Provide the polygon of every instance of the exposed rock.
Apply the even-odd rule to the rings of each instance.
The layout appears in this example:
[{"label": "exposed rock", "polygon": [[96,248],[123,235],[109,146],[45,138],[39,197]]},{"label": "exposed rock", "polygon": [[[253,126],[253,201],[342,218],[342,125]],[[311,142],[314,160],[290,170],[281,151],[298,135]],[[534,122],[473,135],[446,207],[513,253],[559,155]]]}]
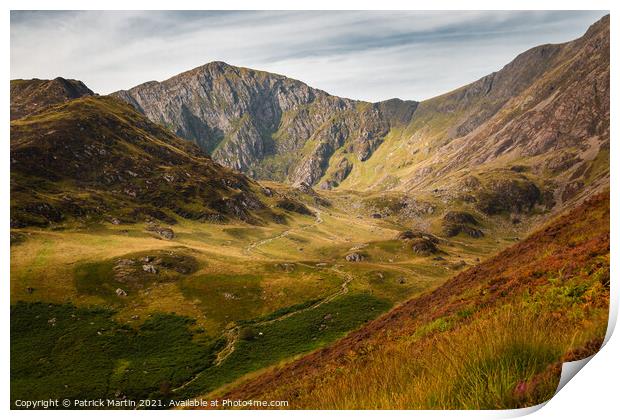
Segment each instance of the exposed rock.
[{"label": "exposed rock", "polygon": [[293,185],[293,189],[294,188],[305,194],[312,195],[316,195],[316,193],[309,184],[303,181],[299,182],[295,182]]},{"label": "exposed rock", "polygon": [[473,238],[479,238],[484,236],[483,232],[475,226],[479,224],[477,219],[474,216],[467,212],[461,211],[449,211],[444,215],[443,222],[443,232],[448,237],[452,237],[458,235],[459,233],[463,233]]},{"label": "exposed rock", "polygon": [[484,236],[484,233],[480,229],[470,226],[466,224],[452,223],[445,223],[443,227],[444,233],[447,237],[452,237],[456,236],[460,233],[463,233],[473,238],[479,238]]},{"label": "exposed rock", "polygon": [[400,240],[423,239],[431,242],[435,244],[439,243],[439,238],[431,234],[421,231],[417,231],[407,230],[399,233],[396,237],[396,239]]},{"label": "exposed rock", "polygon": [[[391,125],[406,124],[405,118],[410,117],[417,106],[417,102],[396,100],[374,104],[336,97],[297,81],[278,75],[229,65],[222,62],[213,62],[181,74],[163,82],[150,82],[112,94],[131,104],[153,121],[169,126],[179,135],[195,143],[221,163],[254,176],[282,181],[288,179],[314,185],[324,174],[334,153],[341,148],[349,150],[361,161],[367,160],[381,143]],[[334,181],[345,178],[349,169],[338,165]],[[274,157],[286,156],[281,166],[268,165]],[[309,151],[305,145],[312,140],[318,145]]]},{"label": "exposed rock", "polygon": [[127,292],[124,290],[120,288],[117,288],[115,292],[117,296],[121,297],[125,297],[127,296]]},{"label": "exposed rock", "polygon": [[141,266],[144,272],[155,274],[157,273],[157,268],[152,264],[145,264]]},{"label": "exposed rock", "polygon": [[294,271],[296,267],[296,264],[294,263],[279,263],[275,265],[275,267],[285,272],[289,273]]},{"label": "exposed rock", "polygon": [[320,184],[320,189],[331,189],[337,187],[343,180],[347,178],[353,168],[353,164],[346,158],[342,158],[336,166],[335,170],[332,172],[327,180]]},{"label": "exposed rock", "polygon": [[145,229],[149,232],[153,232],[163,239],[169,240],[173,239],[175,235],[173,230],[170,228],[162,227],[155,223],[148,223]]},{"label": "exposed rock", "polygon": [[360,262],[364,260],[365,259],[364,255],[361,254],[357,252],[353,252],[345,256],[346,261],[351,262]]},{"label": "exposed rock", "polygon": [[463,224],[469,224],[476,225],[479,223],[474,216],[469,213],[461,211],[450,211],[445,214],[443,218],[444,222],[450,223]]}]

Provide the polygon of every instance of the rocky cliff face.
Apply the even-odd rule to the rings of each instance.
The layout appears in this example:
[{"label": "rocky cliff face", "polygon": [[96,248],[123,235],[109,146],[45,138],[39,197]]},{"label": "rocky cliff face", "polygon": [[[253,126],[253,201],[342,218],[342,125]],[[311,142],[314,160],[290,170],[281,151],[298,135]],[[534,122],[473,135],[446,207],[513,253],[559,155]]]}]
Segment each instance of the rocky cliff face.
[{"label": "rocky cliff face", "polygon": [[171,129],[179,135],[194,142],[222,164],[260,178],[315,184],[324,174],[335,151],[343,148],[360,162],[368,159],[393,125],[406,123],[415,109],[416,102],[394,100],[383,103],[373,104],[336,97],[297,81],[279,75],[243,68],[234,67],[222,62],[214,62],[181,74],[163,82],[149,82],[126,91],[120,91],[113,94],[133,105],[150,119]]},{"label": "rocky cliff face", "polygon": [[562,44],[538,46],[521,54],[502,69],[464,87],[420,103],[395,99],[374,104],[336,97],[283,76],[213,62],[162,82],[151,82],[113,94],[130,103],[152,120],[170,128],[179,135],[196,143],[219,162],[258,178],[314,185],[327,189],[394,190],[438,195],[444,199],[460,199],[485,208],[496,208],[487,204],[513,198],[521,190],[526,196],[518,198],[525,209],[562,203],[609,185],[609,16],[592,26],[582,38]]}]

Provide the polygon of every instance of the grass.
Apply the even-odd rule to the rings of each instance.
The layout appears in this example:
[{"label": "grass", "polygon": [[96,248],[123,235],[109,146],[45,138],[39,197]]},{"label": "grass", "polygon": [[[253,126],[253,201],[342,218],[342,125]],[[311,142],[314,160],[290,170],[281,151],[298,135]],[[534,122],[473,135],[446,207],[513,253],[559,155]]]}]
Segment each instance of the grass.
[{"label": "grass", "polygon": [[[533,297],[526,294],[509,304],[476,313],[470,310],[461,312],[449,318],[441,317],[419,326],[413,335],[376,347],[370,346],[368,352],[352,352],[348,362],[322,377],[322,386],[305,388],[303,384],[291,389],[284,388],[262,394],[261,399],[287,399],[292,392],[297,396],[291,408],[328,409],[503,409],[537,404],[552,397],[559,379],[559,372],[549,372],[547,368],[558,361],[563,354],[604,336],[607,323],[606,293],[595,274],[585,283],[545,287]],[[461,322],[465,318],[472,322]]]},{"label": "grass", "polygon": [[607,329],[609,302],[609,195],[601,194],[549,224],[529,237],[476,267],[461,273],[429,293],[422,294],[398,306],[389,314],[374,321],[320,352],[315,352],[288,364],[265,371],[209,398],[288,400],[292,409],[499,409],[531,406],[545,401],[553,395],[559,379],[561,362],[582,358],[597,352]]},{"label": "grass", "polygon": [[[492,311],[477,315],[472,323],[461,325],[440,318],[421,327],[412,339],[383,348],[381,352],[373,352],[367,357],[361,356],[351,364],[337,369],[335,373],[325,378],[326,385],[301,393],[302,397],[291,407],[318,409],[453,409],[501,409],[536,404],[551,398],[560,376],[549,377],[544,384],[539,384],[535,401],[515,392],[518,384],[531,382],[550,365],[554,363],[568,350],[585,344],[589,339],[604,336],[607,317],[605,311],[595,311],[591,319],[598,321],[594,325],[582,318],[578,324],[517,305],[507,305]],[[279,394],[265,396],[276,398],[285,397]]]},{"label": "grass", "polygon": [[136,330],[112,321],[113,311],[95,308],[77,308],[70,304],[60,305],[21,302],[11,306],[11,400],[22,399],[26,400],[56,398],[85,399],[112,398],[125,396],[131,399],[166,396],[166,389],[182,382],[211,362],[213,353],[212,348],[195,340],[190,319],[168,314],[161,314],[151,317]]},{"label": "grass", "polygon": [[[12,395],[23,395],[25,389],[34,388],[38,395],[90,395],[121,392],[129,396],[170,394],[179,399],[211,392],[268,368],[330,344],[393,306],[440,284],[456,273],[449,265],[462,259],[471,264],[508,243],[494,239],[506,234],[503,227],[487,223],[488,237],[479,240],[460,238],[440,244],[445,262],[415,255],[405,242],[394,240],[397,233],[407,227],[394,218],[372,219],[360,208],[349,206],[364,195],[334,192],[326,194],[333,206],[321,209],[320,223],[317,217],[294,215],[285,224],[251,225],[244,223],[210,224],[181,218],[173,227],[176,238],[167,242],[148,235],[141,224],[112,224],[68,225],[59,230],[28,228],[13,230],[21,239],[11,246],[12,301],[16,326],[32,323],[32,328],[14,328],[12,339],[16,349],[34,348],[13,355]],[[115,276],[114,266],[120,258],[165,257],[170,251],[191,259],[193,268],[183,275],[168,266],[155,275],[137,270],[131,281],[122,284]],[[227,333],[243,329],[245,338],[234,342],[234,349],[217,367],[211,363],[227,342]],[[430,327],[419,339],[452,329],[458,320],[447,318]],[[345,262],[344,255],[359,246],[368,258],[360,263]],[[348,292],[325,304],[319,302],[339,291],[348,277]],[[63,350],[37,345],[41,341],[56,346],[60,339]],[[129,292],[126,298],[115,296],[117,286]],[[25,366],[38,366],[40,358],[46,364],[29,373]],[[56,317],[56,326],[47,330],[47,320]],[[42,358],[38,348],[53,355]],[[91,352],[102,355],[88,361]],[[155,354],[147,353],[147,341]],[[173,334],[174,327],[186,332]],[[284,187],[269,184],[275,190]],[[161,370],[152,367],[160,362]],[[463,319],[473,316],[464,312]],[[98,378],[89,382],[91,374]],[[163,347],[170,345],[170,354]]]},{"label": "grass", "polygon": [[[208,392],[232,382],[244,375],[263,368],[278,362],[323,346],[342,336],[347,332],[372,319],[390,307],[388,302],[366,294],[348,294],[313,309],[299,312],[280,321],[245,326],[251,329],[250,339],[238,341],[234,351],[221,365],[211,367],[205,371],[182,392],[182,396],[192,396],[204,392]],[[275,317],[271,315],[264,320]]]}]

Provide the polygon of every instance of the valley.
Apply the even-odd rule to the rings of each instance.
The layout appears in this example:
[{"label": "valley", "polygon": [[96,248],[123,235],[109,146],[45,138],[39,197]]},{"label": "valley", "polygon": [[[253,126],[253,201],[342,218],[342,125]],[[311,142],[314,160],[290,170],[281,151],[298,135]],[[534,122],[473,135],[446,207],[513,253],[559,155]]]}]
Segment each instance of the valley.
[{"label": "valley", "polygon": [[[329,206],[316,205],[313,195],[295,192],[316,215],[294,215],[287,225],[252,226],[245,223],[216,225],[184,220],[173,225],[174,239],[166,240],[146,230],[146,224],[115,225],[111,223],[57,230],[13,229],[13,234],[20,241],[12,246],[12,300],[24,321],[54,329],[71,322],[71,334],[86,335],[64,338],[73,344],[65,348],[64,363],[80,364],[82,346],[98,346],[89,340],[119,340],[118,335],[135,335],[135,341],[145,333],[144,329],[164,314],[187,331],[173,340],[163,326],[152,339],[163,341],[157,346],[197,346],[192,351],[201,353],[184,372],[180,366],[142,368],[143,359],[115,361],[123,365],[123,375],[112,370],[100,372],[105,388],[61,387],[58,397],[104,393],[113,396],[118,392],[130,399],[155,395],[178,399],[220,387],[244,375],[323,347],[410,297],[432,289],[450,277],[516,240],[521,229],[486,225],[483,229],[494,239],[463,236],[448,238],[438,237],[437,251],[417,254],[412,248],[413,239],[396,239],[407,227],[392,218],[373,219],[362,197],[356,197],[358,205],[348,205],[357,194],[332,193],[324,199]],[[33,325],[13,338],[15,345],[28,345],[30,357],[20,354],[29,369],[32,361],[41,357],[48,363],[58,363],[42,353],[47,334],[38,336]],[[48,373],[40,395],[58,392],[53,386],[68,373],[63,369]],[[13,388],[15,398],[41,380],[23,374]],[[96,323],[86,332],[80,329],[95,314],[79,314],[97,307],[96,314],[105,327]],[[345,256],[357,253],[364,258],[358,262],[348,262]],[[270,188],[285,191],[291,188],[271,183]],[[157,273],[143,271],[149,261]],[[143,387],[129,394],[136,380]],[[432,226],[438,216],[429,216],[426,222]],[[167,384],[168,392],[160,395],[161,384]],[[93,375],[90,367],[81,380]],[[30,303],[44,300],[46,307]],[[117,388],[108,384],[114,376]],[[213,364],[206,369],[205,357]],[[14,366],[21,369],[17,359]]]},{"label": "valley", "polygon": [[373,103],[340,98],[287,77],[215,61],[160,82],[149,82],[107,95],[97,95],[77,79],[11,80],[11,195],[10,200],[11,400],[52,398],[180,401],[193,398],[288,400],[293,408],[501,409],[535,405],[553,396],[561,362],[591,355],[599,349],[607,326],[609,299],[609,188],[610,182],[609,19],[606,15],[577,40],[529,49],[498,71],[451,92],[421,102],[397,99]]}]

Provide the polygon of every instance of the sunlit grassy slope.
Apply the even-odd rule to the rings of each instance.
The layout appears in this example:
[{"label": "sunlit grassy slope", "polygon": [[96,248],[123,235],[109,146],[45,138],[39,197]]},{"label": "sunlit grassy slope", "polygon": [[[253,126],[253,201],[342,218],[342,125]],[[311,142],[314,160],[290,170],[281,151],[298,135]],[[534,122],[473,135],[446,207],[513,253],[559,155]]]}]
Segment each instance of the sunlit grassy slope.
[{"label": "sunlit grassy slope", "polygon": [[334,409],[348,408],[419,409],[439,408],[484,409],[513,408],[537,404],[551,398],[558,382],[561,362],[586,357],[598,349],[606,332],[609,300],[609,194],[603,194],[594,198],[535,233],[527,239],[481,264],[458,275],[437,289],[408,301],[323,351],[313,353],[297,361],[239,383],[230,390],[208,395],[237,399],[288,400],[291,408]]},{"label": "sunlit grassy slope", "polygon": [[[106,396],[185,398],[216,390],[240,378],[324,346],[389,310],[392,306],[439,285],[453,275],[513,242],[520,231],[528,227],[492,221],[482,221],[486,236],[477,239],[464,235],[442,238],[441,211],[409,222],[388,215],[379,219],[368,216],[373,210],[372,195],[332,192],[319,199],[270,182],[271,190],[297,195],[313,212],[310,216],[287,211],[287,222],[257,226],[242,222],[215,224],[178,218],[172,240],[165,240],[147,229],[147,224],[77,223],[70,220],[51,229],[31,227],[12,230],[11,263],[12,339],[12,397],[96,398]],[[410,241],[395,239],[400,231],[417,227],[441,238],[437,254],[421,255],[413,252]],[[349,262],[344,257],[354,251],[364,256],[361,262]],[[142,270],[149,260],[157,265],[157,273]],[[117,295],[118,288],[128,295]]]}]

